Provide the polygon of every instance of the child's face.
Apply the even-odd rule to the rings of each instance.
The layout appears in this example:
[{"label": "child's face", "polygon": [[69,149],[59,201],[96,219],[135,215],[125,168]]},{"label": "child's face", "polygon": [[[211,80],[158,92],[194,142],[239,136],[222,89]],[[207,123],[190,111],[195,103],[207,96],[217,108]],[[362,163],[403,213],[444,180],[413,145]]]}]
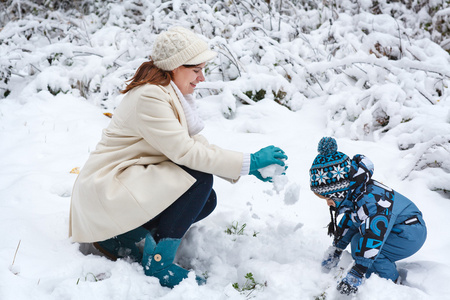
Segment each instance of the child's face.
[{"label": "child's face", "polygon": [[324,196],[317,193],[313,193],[317,196],[322,199],[326,200],[328,206],[334,206],[334,207],[336,206],[335,201],[330,198]]}]

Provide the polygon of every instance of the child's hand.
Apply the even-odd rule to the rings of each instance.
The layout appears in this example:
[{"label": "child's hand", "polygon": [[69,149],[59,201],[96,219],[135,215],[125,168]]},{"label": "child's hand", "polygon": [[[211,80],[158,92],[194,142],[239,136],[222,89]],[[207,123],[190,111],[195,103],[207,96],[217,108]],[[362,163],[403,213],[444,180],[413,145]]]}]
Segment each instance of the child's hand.
[{"label": "child's hand", "polygon": [[340,260],[340,257],[342,253],[342,249],[341,249],[334,247],[330,247],[326,253],[324,259],[321,264],[323,273],[328,273],[335,267],[336,267]]},{"label": "child's hand", "polygon": [[361,270],[361,267],[364,268],[364,267],[357,265],[354,265],[351,270],[347,273],[346,277],[342,279],[342,281],[338,284],[337,289],[341,294],[344,294],[349,295],[353,293],[353,294],[357,292],[358,288],[362,283],[363,277],[365,272]]}]

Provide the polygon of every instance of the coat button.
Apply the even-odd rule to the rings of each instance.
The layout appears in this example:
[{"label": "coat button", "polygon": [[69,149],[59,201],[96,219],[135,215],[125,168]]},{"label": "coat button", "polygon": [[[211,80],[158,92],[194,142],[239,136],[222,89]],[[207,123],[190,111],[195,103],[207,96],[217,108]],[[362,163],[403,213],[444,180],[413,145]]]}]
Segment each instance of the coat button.
[{"label": "coat button", "polygon": [[157,262],[161,261],[162,258],[160,254],[156,254],[155,256],[154,254],[154,260]]}]

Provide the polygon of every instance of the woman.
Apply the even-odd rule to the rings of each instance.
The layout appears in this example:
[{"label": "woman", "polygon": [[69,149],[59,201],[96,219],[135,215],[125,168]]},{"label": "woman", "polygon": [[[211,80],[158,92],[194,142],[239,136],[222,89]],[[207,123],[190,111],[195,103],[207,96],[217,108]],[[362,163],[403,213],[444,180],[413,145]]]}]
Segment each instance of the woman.
[{"label": "woman", "polygon": [[[343,251],[350,243],[353,258],[355,263],[337,287],[341,294],[348,294],[356,293],[363,280],[363,276],[368,277],[373,273],[398,283],[401,281],[395,262],[408,257],[417,252],[425,242],[427,233],[426,226],[421,212],[413,202],[396,191],[372,179],[373,169],[373,164],[366,156],[359,154],[354,156],[352,160],[344,153],[337,151],[337,143],[333,138],[325,137],[320,140],[318,147],[319,154],[315,159],[310,170],[310,176],[311,190],[320,198],[326,200],[331,212],[332,221],[329,228],[329,234],[334,236],[333,245],[325,256],[322,266],[323,272],[328,272],[338,264]],[[335,217],[333,218],[333,210],[338,214],[344,214],[338,225]]]},{"label": "woman", "polygon": [[[203,73],[205,63],[215,57],[216,53],[210,50],[207,44],[194,33],[182,27],[174,27],[158,36],[153,47],[152,60],[141,65],[123,92],[125,96],[115,111],[109,126],[103,131],[102,138],[82,169],[75,183],[72,196],[70,220],[70,234],[75,242],[92,243],[102,252],[112,258],[130,257],[137,261],[141,261],[146,275],[158,277],[162,286],[173,287],[187,277],[188,271],[174,264],[174,258],[182,237],[192,224],[204,218],[214,210],[217,196],[212,188],[214,174],[235,182],[241,175],[252,174],[265,181],[271,178],[262,178],[257,170],[272,164],[284,165],[283,159],[288,159],[282,150],[273,146],[266,147],[251,155],[228,150],[209,144],[205,138],[198,134],[204,125],[197,115],[191,94],[198,83],[205,80]],[[137,244],[145,237],[143,254]],[[198,283],[204,283],[204,279],[197,276]]]}]

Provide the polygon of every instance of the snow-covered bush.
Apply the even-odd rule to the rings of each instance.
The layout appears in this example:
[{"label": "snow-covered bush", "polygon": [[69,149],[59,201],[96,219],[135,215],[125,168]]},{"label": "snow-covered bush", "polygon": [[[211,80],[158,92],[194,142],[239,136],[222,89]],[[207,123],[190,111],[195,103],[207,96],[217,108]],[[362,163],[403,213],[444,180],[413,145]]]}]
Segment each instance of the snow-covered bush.
[{"label": "snow-covered bush", "polygon": [[[120,91],[139,65],[149,58],[153,41],[157,34],[174,25],[185,26],[208,38],[212,46],[220,55],[206,67],[207,82],[198,86],[200,96],[216,95],[222,99],[222,114],[231,119],[240,105],[251,105],[262,99],[271,99],[292,110],[298,110],[309,101],[324,106],[329,134],[359,140],[373,140],[394,137],[412,164],[403,176],[410,179],[417,172],[430,172],[429,183],[431,189],[450,191],[449,141],[450,123],[448,111],[450,99],[450,57],[447,52],[450,48],[449,18],[450,6],[449,1],[352,1],[348,0],[328,1],[288,0],[262,1],[194,0],[190,1],[172,0],[47,1],[8,0],[0,3],[0,99],[12,96],[30,102],[34,93],[44,90],[53,94],[72,93],[85,97],[89,101],[111,112],[121,100]],[[437,112],[443,117],[438,120],[430,118]]]}]

